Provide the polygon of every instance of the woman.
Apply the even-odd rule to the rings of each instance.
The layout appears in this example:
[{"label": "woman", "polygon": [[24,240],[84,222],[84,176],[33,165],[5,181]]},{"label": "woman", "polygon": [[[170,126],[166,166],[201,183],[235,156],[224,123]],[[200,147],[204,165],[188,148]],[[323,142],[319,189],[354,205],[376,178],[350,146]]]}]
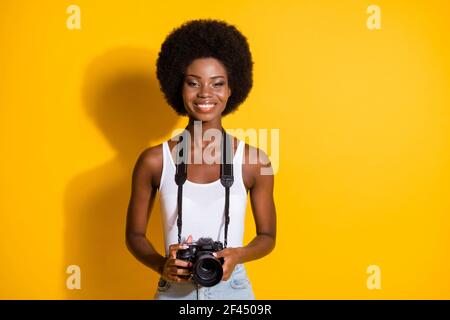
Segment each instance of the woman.
[{"label": "woman", "polygon": [[[215,149],[215,159],[221,159],[221,143],[225,139],[205,139],[204,133],[215,130],[222,131],[222,118],[236,109],[246,98],[252,87],[252,58],[246,38],[233,26],[219,20],[201,19],[187,22],[170,33],[162,44],[157,63],[157,76],[166,101],[180,115],[187,116],[189,120],[184,132],[189,134],[187,176],[182,193],[182,240],[177,242],[177,193],[178,187],[174,177],[177,171],[175,163],[179,163],[174,156],[178,137],[144,150],[138,159],[133,174],[132,189],[127,218],[126,239],[128,248],[137,259],[161,275],[155,299],[255,299],[254,294],[243,263],[263,257],[274,249],[276,234],[276,213],[273,197],[274,175],[260,174],[263,168],[271,170],[270,161],[265,153],[234,137],[230,140],[231,144],[234,181],[229,190],[229,206],[228,247],[213,254],[222,261],[223,275],[220,282],[213,286],[202,286],[192,280],[192,262],[177,258],[177,251],[187,248],[186,244],[205,236],[222,243],[224,239],[224,188],[220,182],[221,163],[204,161],[204,155]],[[147,218],[159,189],[166,255],[160,255],[146,238]],[[250,197],[257,234],[249,244],[243,246],[244,220],[248,193]],[[255,153],[258,159],[250,159]]]}]

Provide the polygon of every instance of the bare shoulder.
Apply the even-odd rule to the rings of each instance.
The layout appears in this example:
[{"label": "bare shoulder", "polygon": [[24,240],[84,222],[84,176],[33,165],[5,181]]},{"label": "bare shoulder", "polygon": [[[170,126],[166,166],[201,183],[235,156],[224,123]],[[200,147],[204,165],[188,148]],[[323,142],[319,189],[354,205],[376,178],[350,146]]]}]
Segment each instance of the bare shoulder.
[{"label": "bare shoulder", "polygon": [[149,147],[143,150],[139,156],[136,164],[134,174],[141,175],[147,177],[151,182],[152,187],[159,188],[160,180],[162,171],[163,163],[163,154],[162,143],[157,145]]},{"label": "bare shoulder", "polygon": [[244,148],[243,165],[243,175],[244,183],[247,189],[248,190],[253,188],[258,180],[263,176],[269,176],[269,178],[273,179],[273,171],[270,159],[266,152],[259,148],[250,145],[246,143]]}]

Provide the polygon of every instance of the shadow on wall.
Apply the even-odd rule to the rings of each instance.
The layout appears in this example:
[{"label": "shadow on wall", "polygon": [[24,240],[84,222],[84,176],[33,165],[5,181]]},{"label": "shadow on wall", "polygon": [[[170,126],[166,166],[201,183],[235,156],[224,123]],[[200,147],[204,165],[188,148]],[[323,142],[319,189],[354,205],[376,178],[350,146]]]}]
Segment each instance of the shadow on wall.
[{"label": "shadow on wall", "polygon": [[[95,124],[108,140],[116,153],[114,158],[96,167],[73,178],[66,188],[64,201],[65,209],[65,257],[64,266],[77,265],[81,267],[81,290],[70,290],[65,287],[68,299],[151,299],[156,288],[157,274],[143,265],[133,257],[126,247],[125,240],[126,213],[131,190],[131,176],[134,165],[139,155],[149,144],[156,145],[163,137],[174,129],[179,117],[164,101],[155,73],[155,59],[151,52],[141,49],[124,47],[112,50],[93,60],[87,68],[82,90],[83,102],[86,111]],[[156,199],[146,234],[161,254],[164,250],[161,220],[159,212],[159,201]]]}]

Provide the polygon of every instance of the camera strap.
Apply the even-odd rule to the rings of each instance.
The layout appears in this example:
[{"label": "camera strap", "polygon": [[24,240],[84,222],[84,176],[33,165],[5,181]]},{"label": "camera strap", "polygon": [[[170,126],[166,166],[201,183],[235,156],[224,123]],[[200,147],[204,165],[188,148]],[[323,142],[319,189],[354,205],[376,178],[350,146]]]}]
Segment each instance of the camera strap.
[{"label": "camera strap", "polygon": [[[222,126],[222,137],[221,141],[222,153],[222,159],[220,169],[220,180],[225,189],[225,203],[224,214],[225,218],[224,241],[224,248],[228,247],[227,246],[228,226],[230,221],[229,214],[229,205],[230,189],[234,182],[233,169],[232,143],[231,138],[225,131]],[[182,198],[183,186],[187,178],[187,163],[189,158],[190,142],[189,138],[190,138],[188,130],[184,130],[180,137],[180,143],[177,144],[176,159],[176,168],[175,181],[178,186],[177,200],[178,214],[177,218],[178,236],[178,243],[181,243],[182,223]]]}]

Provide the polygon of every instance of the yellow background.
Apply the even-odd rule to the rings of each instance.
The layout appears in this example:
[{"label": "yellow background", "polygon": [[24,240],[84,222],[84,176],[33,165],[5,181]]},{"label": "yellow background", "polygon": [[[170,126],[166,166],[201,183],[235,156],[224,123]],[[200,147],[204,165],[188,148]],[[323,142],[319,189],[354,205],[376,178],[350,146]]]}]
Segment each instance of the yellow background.
[{"label": "yellow background", "polygon": [[[280,164],[275,179],[275,196],[278,219],[277,248],[266,258],[246,264],[258,299],[339,299],[450,298],[450,116],[449,1],[195,1],[15,1],[0,1],[0,229],[0,299],[152,298],[157,275],[143,266],[127,251],[124,242],[124,224],[130,189],[131,170],[138,155],[146,147],[168,139],[173,129],[185,126],[187,118],[180,118],[164,103],[155,75],[155,60],[164,37],[183,22],[195,18],[220,18],[237,26],[248,38],[254,59],[254,87],[239,111],[223,120],[226,128],[280,129]],[[72,264],[81,266],[81,291],[66,290],[66,267]],[[162,251],[159,205],[154,206],[148,235]],[[366,8],[372,3],[381,7],[381,30],[368,30]],[[68,30],[66,8],[73,3],[81,8],[81,30]],[[381,290],[369,290],[366,285],[368,265],[381,267]],[[249,207],[245,240],[250,240],[255,232]]]}]

